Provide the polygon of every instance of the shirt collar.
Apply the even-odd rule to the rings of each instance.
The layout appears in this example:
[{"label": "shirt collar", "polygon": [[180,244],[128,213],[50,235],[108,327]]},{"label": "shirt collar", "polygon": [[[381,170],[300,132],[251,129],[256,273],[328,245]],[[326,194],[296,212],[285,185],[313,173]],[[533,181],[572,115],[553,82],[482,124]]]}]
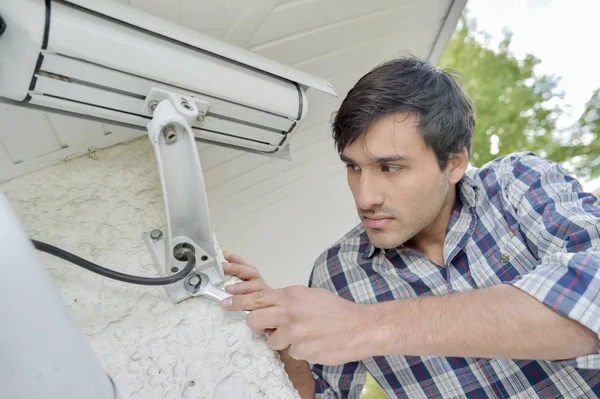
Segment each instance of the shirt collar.
[{"label": "shirt collar", "polygon": [[363,255],[363,259],[367,259],[372,257],[374,254],[376,250],[376,249],[371,243],[366,232],[366,231],[363,233],[367,242],[367,249],[364,253]]},{"label": "shirt collar", "polygon": [[459,190],[459,195],[463,205],[470,207],[474,207],[480,203],[481,199],[481,194],[480,189],[477,183],[469,176],[466,173],[458,184]]},{"label": "shirt collar", "polygon": [[[463,205],[472,208],[479,204],[481,199],[481,195],[479,187],[475,181],[471,177],[466,174],[464,174],[462,179],[458,184],[460,200],[462,201]],[[366,230],[363,234],[367,244],[367,247],[362,256],[363,259],[370,259],[378,250],[385,256],[389,251],[398,250],[402,250],[403,246],[392,249],[385,250],[374,247],[369,240]]]}]

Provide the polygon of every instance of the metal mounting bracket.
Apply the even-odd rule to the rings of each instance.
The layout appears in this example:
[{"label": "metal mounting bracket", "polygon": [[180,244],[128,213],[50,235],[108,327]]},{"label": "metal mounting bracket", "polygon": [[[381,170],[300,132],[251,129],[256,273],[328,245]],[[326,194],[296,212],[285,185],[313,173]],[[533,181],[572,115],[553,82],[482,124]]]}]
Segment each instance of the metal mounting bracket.
[{"label": "metal mounting bracket", "polygon": [[[209,108],[208,102],[181,95],[160,89],[153,88],[144,103],[142,114],[153,117],[147,126],[148,134],[155,152],[162,188],[166,217],[166,228],[144,233],[143,238],[150,251],[160,276],[166,276],[176,273],[184,267],[186,263],[181,253],[185,250],[193,249],[196,259],[196,265],[193,272],[202,272],[209,276],[211,282],[218,286],[224,282],[223,268],[217,258],[210,223],[206,192],[200,160],[191,126],[203,120]],[[176,283],[166,286],[167,293],[175,304],[192,296],[185,288],[184,279]]]}]

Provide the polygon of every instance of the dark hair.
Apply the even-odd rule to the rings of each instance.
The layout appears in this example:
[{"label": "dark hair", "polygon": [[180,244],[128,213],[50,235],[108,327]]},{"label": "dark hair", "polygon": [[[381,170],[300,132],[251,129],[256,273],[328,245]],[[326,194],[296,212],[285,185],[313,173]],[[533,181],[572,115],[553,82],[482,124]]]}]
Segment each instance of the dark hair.
[{"label": "dark hair", "polygon": [[418,128],[427,146],[433,149],[441,169],[445,169],[451,154],[459,153],[465,146],[470,153],[471,140],[475,125],[472,102],[463,89],[449,72],[443,71],[426,62],[415,57],[406,57],[387,62],[380,65],[362,77],[349,92],[335,115],[332,128],[337,149],[340,154],[349,145],[355,142],[380,117],[399,112],[414,113],[418,119]]}]

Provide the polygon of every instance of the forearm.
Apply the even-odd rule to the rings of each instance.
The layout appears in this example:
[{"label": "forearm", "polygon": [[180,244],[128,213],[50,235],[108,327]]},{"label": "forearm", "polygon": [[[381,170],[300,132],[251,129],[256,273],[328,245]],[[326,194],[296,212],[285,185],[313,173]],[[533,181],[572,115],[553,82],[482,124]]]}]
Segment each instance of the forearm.
[{"label": "forearm", "polygon": [[281,359],[284,364],[285,370],[294,386],[299,391],[301,399],[314,399],[315,395],[315,382],[309,364],[303,360],[297,360],[293,358],[288,354],[287,350],[279,351]]},{"label": "forearm", "polygon": [[460,293],[367,305],[371,308],[366,317],[371,319],[369,331],[365,331],[365,337],[377,337],[373,346],[374,355],[398,354],[405,355],[499,358],[553,360],[572,358],[597,352],[598,339],[596,334],[579,323],[559,315],[520,289],[507,285],[501,285],[466,293]]}]

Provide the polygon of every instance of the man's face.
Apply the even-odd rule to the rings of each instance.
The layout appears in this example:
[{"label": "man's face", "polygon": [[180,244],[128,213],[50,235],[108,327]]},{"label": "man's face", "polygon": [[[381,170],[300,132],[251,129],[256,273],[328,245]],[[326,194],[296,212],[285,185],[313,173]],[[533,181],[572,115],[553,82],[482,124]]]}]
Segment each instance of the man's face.
[{"label": "man's face", "polygon": [[432,224],[439,215],[448,194],[450,184],[448,170],[441,171],[433,150],[427,147],[416,127],[417,119],[413,114],[396,114],[379,118],[361,138],[345,148],[340,156],[347,166],[348,184],[353,194],[359,215],[366,229],[370,241],[376,247],[386,249],[395,248],[409,240]]}]

